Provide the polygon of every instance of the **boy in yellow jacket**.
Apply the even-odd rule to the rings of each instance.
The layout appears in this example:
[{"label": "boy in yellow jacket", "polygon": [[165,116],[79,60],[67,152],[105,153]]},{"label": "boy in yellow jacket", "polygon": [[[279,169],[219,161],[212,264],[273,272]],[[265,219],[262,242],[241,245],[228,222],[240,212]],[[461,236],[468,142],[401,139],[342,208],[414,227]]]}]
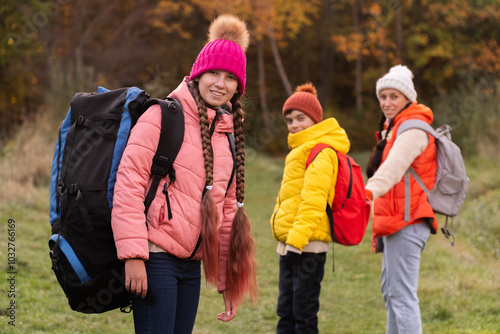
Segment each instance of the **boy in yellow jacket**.
[{"label": "boy in yellow jacket", "polygon": [[285,160],[284,172],[274,211],[270,221],[273,236],[278,242],[277,252],[280,256],[279,265],[279,291],[277,307],[277,313],[280,318],[277,327],[277,333],[318,333],[318,322],[319,298],[328,244],[332,241],[326,207],[334,199],[338,167],[338,160],[335,151],[331,149],[323,149],[306,170],[306,162],[309,154],[314,146],[319,143],[328,144],[338,151],[346,154],[351,146],[345,131],[333,117],[323,120],[323,111],[314,86],[310,82],[298,87],[294,93],[285,102],[282,112],[289,131],[288,144],[291,149]]}]

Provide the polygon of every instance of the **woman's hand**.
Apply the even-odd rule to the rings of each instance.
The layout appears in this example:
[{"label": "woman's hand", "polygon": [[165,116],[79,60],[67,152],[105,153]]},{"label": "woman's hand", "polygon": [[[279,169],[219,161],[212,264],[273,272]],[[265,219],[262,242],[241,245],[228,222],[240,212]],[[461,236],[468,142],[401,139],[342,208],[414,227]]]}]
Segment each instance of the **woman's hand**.
[{"label": "woman's hand", "polygon": [[237,309],[236,303],[234,303],[234,301],[226,299],[226,292],[224,291],[222,292],[225,306],[225,312],[223,313],[218,314],[217,318],[221,321],[226,322],[231,320],[236,317]]},{"label": "woman's hand", "polygon": [[128,259],[125,263],[125,286],[127,291],[137,295],[142,297],[140,298],[145,298],[147,293],[148,288],[147,283],[147,276],[145,267],[144,260],[140,259]]}]

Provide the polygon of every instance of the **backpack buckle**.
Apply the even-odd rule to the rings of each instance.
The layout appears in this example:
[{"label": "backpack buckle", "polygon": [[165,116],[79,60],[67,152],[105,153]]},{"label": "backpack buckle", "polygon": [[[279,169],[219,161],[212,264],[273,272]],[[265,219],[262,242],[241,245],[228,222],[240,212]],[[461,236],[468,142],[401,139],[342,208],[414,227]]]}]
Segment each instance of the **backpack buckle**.
[{"label": "backpack buckle", "polygon": [[445,239],[450,239],[451,237],[451,246],[454,246],[455,242],[455,238],[453,233],[450,232],[450,228],[451,230],[453,226],[453,218],[451,218],[451,224],[449,230],[448,227],[448,216],[446,216],[446,220],[445,225],[441,230],[444,235],[447,238]]},{"label": "backpack buckle", "polygon": [[68,187],[68,192],[71,194],[73,194],[77,192],[78,190],[78,186],[75,184],[70,184]]},{"label": "backpack buckle", "polygon": [[169,160],[169,158],[164,156],[156,155],[153,159],[152,172],[153,174],[162,176],[163,177],[167,175],[167,164]]},{"label": "backpack buckle", "polygon": [[167,165],[169,158],[164,156],[158,155],[157,155],[153,158],[153,162],[158,165],[163,166]]},{"label": "backpack buckle", "polygon": [[162,177],[166,175],[166,170],[164,168],[160,167],[153,167],[153,174],[162,176]]},{"label": "backpack buckle", "polygon": [[83,119],[85,118],[81,115],[77,117],[76,122],[77,125],[81,125],[83,124],[85,119]]},{"label": "backpack buckle", "polygon": [[59,182],[56,187],[56,195],[57,197],[61,197],[63,192],[64,183],[63,182]]},{"label": "backpack buckle", "polygon": [[171,169],[171,170],[168,174],[170,179],[170,183],[172,183],[176,180],[176,176],[175,169]]}]

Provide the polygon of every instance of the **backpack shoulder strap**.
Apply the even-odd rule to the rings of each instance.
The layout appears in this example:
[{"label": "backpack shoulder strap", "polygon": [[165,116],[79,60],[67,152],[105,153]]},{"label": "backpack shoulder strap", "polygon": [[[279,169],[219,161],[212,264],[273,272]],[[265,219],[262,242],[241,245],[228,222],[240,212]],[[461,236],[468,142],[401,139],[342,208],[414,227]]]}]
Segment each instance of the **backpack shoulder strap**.
[{"label": "backpack shoulder strap", "polygon": [[400,135],[402,133],[407,130],[417,128],[415,129],[420,129],[427,132],[435,138],[438,136],[436,132],[429,124],[424,121],[416,119],[410,119],[408,120],[403,122],[398,128],[396,136]]},{"label": "backpack shoulder strap", "polygon": [[[410,217],[410,173],[428,196],[429,191],[421,179],[412,167],[409,167],[404,176],[405,194],[405,206],[404,221],[409,223]],[[421,120],[415,119],[409,119],[411,120],[404,121],[398,128],[396,136],[402,133],[407,130],[412,129],[419,129],[424,131],[436,138],[439,136],[434,129],[427,123]]]},{"label": "backpack shoulder strap", "polygon": [[308,158],[306,162],[306,170],[308,167],[320,152],[325,148],[332,148],[333,150],[333,147],[327,144],[323,143],[317,143],[312,149],[308,156]]},{"label": "backpack shoulder strap", "polygon": [[149,100],[143,105],[143,111],[155,104],[159,104],[161,108],[162,118],[160,136],[156,153],[153,159],[151,170],[152,183],[145,200],[145,212],[146,214],[156,194],[157,189],[161,179],[168,175],[170,178],[170,183],[175,181],[175,171],[173,168],[173,164],[182,144],[184,136],[184,116],[180,102],[176,99],[169,98],[165,99],[153,99]]},{"label": "backpack shoulder strap", "polygon": [[234,178],[236,169],[236,156],[235,139],[233,133],[229,133],[229,131],[226,135],[228,139],[229,144],[233,160],[233,166],[231,174],[227,187],[226,192],[226,196],[228,191]]},{"label": "backpack shoulder strap", "polygon": [[[326,148],[330,148],[332,149],[338,154],[335,149],[331,146],[327,144],[323,143],[317,143],[312,149],[308,156],[308,158],[306,162],[306,170],[312,162],[321,151]],[[331,207],[329,203],[327,203],[326,210],[327,214],[329,218],[330,222],[331,231],[333,231],[333,212]]]}]

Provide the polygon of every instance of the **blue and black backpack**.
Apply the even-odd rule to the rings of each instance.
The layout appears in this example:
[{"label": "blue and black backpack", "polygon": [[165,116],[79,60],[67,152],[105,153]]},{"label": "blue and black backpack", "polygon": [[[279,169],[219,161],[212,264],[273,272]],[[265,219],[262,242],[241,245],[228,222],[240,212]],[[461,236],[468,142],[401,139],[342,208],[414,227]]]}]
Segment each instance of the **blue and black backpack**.
[{"label": "blue and black backpack", "polygon": [[171,183],[176,179],[173,163],[182,144],[184,133],[184,117],[180,103],[173,99],[149,99],[149,95],[137,87],[108,90],[100,86],[95,93],[77,93],[72,100],[69,111],[60,128],[53,159],[52,166],[50,197],[50,222],[52,229],[49,245],[52,268],[73,310],[84,313],[100,313],[119,308],[124,311],[131,305],[129,295],[124,286],[124,263],[118,260],[111,225],[111,214],[116,173],[131,130],[142,113],[153,104],[160,104],[162,115],[162,129],[156,154],[153,160],[151,171],[153,181],[145,200],[146,213],[154,197],[161,178],[169,176]]}]

